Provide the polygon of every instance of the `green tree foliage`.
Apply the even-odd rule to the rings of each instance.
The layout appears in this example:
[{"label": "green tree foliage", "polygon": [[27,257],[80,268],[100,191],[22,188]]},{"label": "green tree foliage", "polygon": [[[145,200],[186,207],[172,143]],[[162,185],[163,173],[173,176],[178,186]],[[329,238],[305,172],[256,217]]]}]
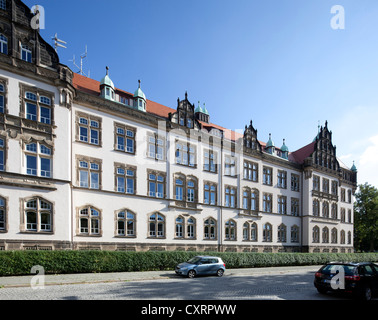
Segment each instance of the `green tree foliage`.
[{"label": "green tree foliage", "polygon": [[356,200],[354,207],[355,249],[363,251],[375,251],[378,247],[378,189],[366,183],[363,185],[359,185],[359,188],[355,195]]}]

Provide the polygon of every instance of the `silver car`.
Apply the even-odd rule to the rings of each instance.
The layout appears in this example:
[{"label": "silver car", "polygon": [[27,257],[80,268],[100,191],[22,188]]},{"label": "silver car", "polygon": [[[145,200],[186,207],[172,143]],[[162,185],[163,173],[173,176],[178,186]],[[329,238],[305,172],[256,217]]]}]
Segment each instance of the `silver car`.
[{"label": "silver car", "polygon": [[221,258],[213,256],[196,256],[188,261],[178,264],[175,268],[176,274],[184,276],[188,276],[189,278],[193,278],[198,275],[216,275],[219,277],[223,276],[226,269],[225,263],[223,262]]}]

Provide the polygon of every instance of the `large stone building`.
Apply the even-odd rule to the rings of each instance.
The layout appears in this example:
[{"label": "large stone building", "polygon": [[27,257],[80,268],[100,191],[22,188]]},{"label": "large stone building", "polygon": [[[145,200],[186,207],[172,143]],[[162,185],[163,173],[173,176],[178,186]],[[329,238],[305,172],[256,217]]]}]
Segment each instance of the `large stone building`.
[{"label": "large stone building", "polygon": [[337,157],[327,122],[314,133],[314,140],[299,150],[290,152],[284,140],[281,147],[275,146],[270,136],[267,143],[260,141],[251,120],[242,134],[211,123],[209,113],[205,106],[191,104],[187,93],[177,100],[177,108],[171,108],[147,99],[139,81],[134,95],[115,87],[106,68],[104,79],[97,81],[74,73],[66,66],[61,64],[55,51],[30,25],[33,14],[20,0],[0,0],[0,250],[21,249],[185,250],[206,251],[271,252],[295,251],[316,252],[351,252],[353,248],[353,195],[357,185],[355,166],[348,168]]}]

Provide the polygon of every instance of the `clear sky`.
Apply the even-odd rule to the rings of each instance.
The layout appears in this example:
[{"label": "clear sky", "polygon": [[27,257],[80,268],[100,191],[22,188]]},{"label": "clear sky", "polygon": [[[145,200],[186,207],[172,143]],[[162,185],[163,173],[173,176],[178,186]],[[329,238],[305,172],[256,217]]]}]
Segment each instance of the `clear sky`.
[{"label": "clear sky", "polygon": [[[374,0],[155,0],[64,0],[24,0],[29,7],[35,4],[43,5],[45,12],[45,29],[41,31],[42,36],[52,45],[51,37],[57,32],[59,38],[67,42],[67,49],[59,49],[60,62],[78,71],[71,61],[74,54],[78,65],[87,44],[88,55],[84,62],[84,72],[99,81],[104,75],[106,66],[110,67],[110,75],[116,87],[134,93],[140,79],[147,98],[173,108],[177,107],[177,98],[183,99],[186,90],[191,103],[205,103],[210,115],[210,121],[233,130],[242,130],[251,119],[261,141],[267,141],[270,132],[276,145],[280,147],[284,138],[291,152],[311,142],[317,133],[319,120],[322,126],[328,119],[328,127],[333,133],[333,142],[337,147],[337,155],[350,168],[355,160],[359,183],[367,182],[378,187],[378,1]],[[330,21],[336,14],[330,11],[335,4],[344,7],[345,29],[333,29]]]}]

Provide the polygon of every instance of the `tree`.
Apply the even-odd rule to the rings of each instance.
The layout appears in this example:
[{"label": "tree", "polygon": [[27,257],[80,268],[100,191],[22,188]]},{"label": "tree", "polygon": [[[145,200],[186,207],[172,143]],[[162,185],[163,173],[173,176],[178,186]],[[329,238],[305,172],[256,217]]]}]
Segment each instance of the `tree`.
[{"label": "tree", "polygon": [[378,245],[378,189],[366,183],[363,185],[359,185],[359,190],[355,193],[354,214],[355,247],[357,250],[368,251],[374,251]]}]

